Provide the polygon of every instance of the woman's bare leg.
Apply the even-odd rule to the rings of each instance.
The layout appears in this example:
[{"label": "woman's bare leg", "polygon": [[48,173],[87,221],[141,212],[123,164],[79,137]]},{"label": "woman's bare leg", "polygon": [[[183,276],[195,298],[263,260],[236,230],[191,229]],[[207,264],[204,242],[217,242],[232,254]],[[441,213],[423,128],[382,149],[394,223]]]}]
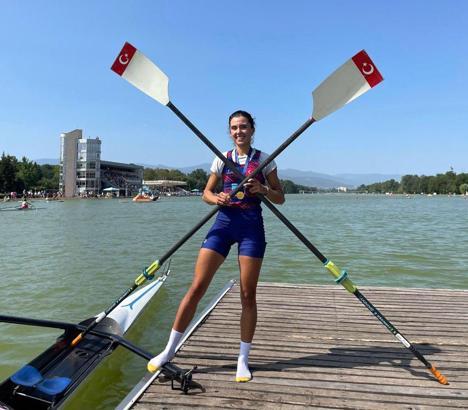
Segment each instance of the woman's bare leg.
[{"label": "woman's bare leg", "polygon": [[241,329],[241,335],[240,352],[238,360],[236,376],[236,381],[241,382],[246,382],[251,380],[252,376],[248,366],[248,358],[251,344],[255,331],[257,319],[256,289],[263,259],[244,256],[239,256],[240,277],[241,287],[241,302],[242,306],[241,321],[240,325]]},{"label": "woman's bare leg", "polygon": [[245,256],[239,256],[240,276],[240,282],[241,290],[240,292],[242,308],[241,321],[241,340],[247,343],[251,343],[255,332],[257,317],[256,290],[261,267],[263,260],[262,258],[256,258]]},{"label": "woman's bare leg", "polygon": [[214,275],[226,258],[217,252],[210,249],[202,248],[199,253],[195,267],[194,275],[191,286],[180,303],[173,326],[173,329],[183,333],[192,319],[196,311],[199,302],[206,292]]},{"label": "woman's bare leg", "polygon": [[154,372],[174,357],[177,345],[196,311],[199,302],[204,295],[215,273],[224,260],[224,256],[210,249],[202,248],[199,253],[195,267],[194,275],[191,286],[180,303],[169,339],[165,349],[157,356],[150,360],[147,367],[150,372]]}]

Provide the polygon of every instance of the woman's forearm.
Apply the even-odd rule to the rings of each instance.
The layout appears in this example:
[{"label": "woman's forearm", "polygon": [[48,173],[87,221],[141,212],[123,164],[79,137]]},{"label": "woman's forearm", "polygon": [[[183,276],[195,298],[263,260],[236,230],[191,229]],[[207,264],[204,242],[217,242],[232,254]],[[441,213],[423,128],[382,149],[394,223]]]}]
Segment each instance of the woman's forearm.
[{"label": "woman's forearm", "polygon": [[284,192],[280,189],[274,189],[270,187],[267,185],[263,185],[264,188],[262,194],[272,202],[276,204],[283,204],[285,201]]}]

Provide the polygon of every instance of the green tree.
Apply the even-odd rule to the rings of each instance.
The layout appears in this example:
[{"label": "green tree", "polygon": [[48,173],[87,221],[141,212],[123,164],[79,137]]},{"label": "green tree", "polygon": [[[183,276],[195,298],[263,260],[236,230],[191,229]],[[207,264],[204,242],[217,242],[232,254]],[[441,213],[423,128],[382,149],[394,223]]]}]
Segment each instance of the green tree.
[{"label": "green tree", "polygon": [[282,187],[285,194],[291,194],[300,192],[298,187],[293,181],[289,180],[281,180]]},{"label": "green tree", "polygon": [[202,191],[205,187],[208,180],[208,176],[206,172],[202,169],[196,169],[187,175],[187,186],[189,190],[196,189]]},{"label": "green tree", "polygon": [[17,164],[17,180],[22,182],[22,184],[26,190],[37,189],[39,181],[42,177],[41,167],[35,162],[30,161],[25,157],[23,157],[21,162]]},{"label": "green tree", "polygon": [[368,188],[365,184],[361,184],[361,185],[357,187],[356,191],[362,193],[368,192]]},{"label": "green tree", "polygon": [[400,188],[400,186],[399,182],[398,182],[393,179],[386,181],[372,184],[367,186],[367,191],[371,193],[385,193],[389,192],[394,193],[399,192]]},{"label": "green tree", "polygon": [[446,186],[447,193],[455,193],[457,192],[456,175],[453,171],[450,171],[445,174]]},{"label": "green tree", "polygon": [[60,165],[53,165],[45,164],[40,166],[41,170],[42,176],[38,183],[38,189],[42,190],[47,189],[58,189],[59,185],[59,181]]},{"label": "green tree", "polygon": [[437,177],[431,176],[428,180],[428,189],[427,193],[440,193],[440,181]]},{"label": "green tree", "polygon": [[431,178],[430,176],[421,175],[420,180],[419,193],[429,193],[429,182]]},{"label": "green tree", "polygon": [[468,183],[464,183],[459,186],[459,190],[460,194],[464,195],[468,194]]},{"label": "green tree", "polygon": [[402,177],[400,189],[402,193],[416,193],[420,192],[420,178],[416,175],[406,175]]},{"label": "green tree", "polygon": [[147,167],[144,171],[144,180],[165,180],[186,181],[186,175],[179,170],[168,169],[158,168],[152,169]]},{"label": "green tree", "polygon": [[427,193],[450,194],[459,192],[462,184],[468,184],[468,174],[464,173],[458,175],[452,171],[449,171],[444,174],[438,174],[434,176],[428,176],[406,175],[402,177],[401,184],[394,180],[386,181],[369,185],[361,185],[357,190],[360,192],[382,193],[389,192],[412,193]]},{"label": "green tree", "polygon": [[464,184],[468,184],[468,173],[461,173],[456,176],[456,182],[455,180],[456,186],[460,187],[460,185]]},{"label": "green tree", "polygon": [[17,167],[17,161],[16,157],[4,154],[3,152],[0,162],[0,192],[5,192],[17,191],[18,187],[16,175]]},{"label": "green tree", "polygon": [[382,189],[385,193],[388,192],[395,193],[399,191],[400,185],[396,180],[392,179],[388,181],[385,181],[382,185]]}]

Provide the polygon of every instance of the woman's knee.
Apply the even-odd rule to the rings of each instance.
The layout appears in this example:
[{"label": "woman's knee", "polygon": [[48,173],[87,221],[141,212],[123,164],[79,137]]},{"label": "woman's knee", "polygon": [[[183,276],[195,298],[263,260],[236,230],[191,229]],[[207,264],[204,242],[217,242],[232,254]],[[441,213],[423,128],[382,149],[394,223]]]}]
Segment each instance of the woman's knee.
[{"label": "woman's knee", "polygon": [[198,304],[198,303],[202,298],[204,295],[206,291],[206,287],[200,284],[192,284],[187,293],[185,299],[186,297],[187,302],[192,303]]},{"label": "woman's knee", "polygon": [[255,307],[256,305],[256,289],[244,289],[240,291],[241,297],[241,302],[243,307]]}]

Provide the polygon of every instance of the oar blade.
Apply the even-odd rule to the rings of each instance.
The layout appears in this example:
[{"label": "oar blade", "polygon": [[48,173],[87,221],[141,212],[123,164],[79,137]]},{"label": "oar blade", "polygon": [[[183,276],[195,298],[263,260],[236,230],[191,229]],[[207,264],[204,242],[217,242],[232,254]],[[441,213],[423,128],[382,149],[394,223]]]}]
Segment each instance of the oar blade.
[{"label": "oar blade", "polygon": [[111,68],[115,72],[143,92],[163,105],[167,105],[169,101],[168,86],[169,80],[165,73],[143,54],[137,50],[134,46],[126,42]]},{"label": "oar blade", "polygon": [[312,116],[317,122],[345,105],[366,92],[378,84],[384,79],[366,52],[362,50],[340,67],[318,86],[312,93],[313,97],[314,110]]}]

